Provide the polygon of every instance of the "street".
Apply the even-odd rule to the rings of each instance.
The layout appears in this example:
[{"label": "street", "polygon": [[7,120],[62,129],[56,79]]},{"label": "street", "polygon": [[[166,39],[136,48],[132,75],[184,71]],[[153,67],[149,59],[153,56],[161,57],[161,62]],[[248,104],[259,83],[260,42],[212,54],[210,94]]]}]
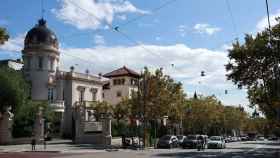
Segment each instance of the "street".
[{"label": "street", "polygon": [[252,142],[240,142],[228,143],[226,149],[207,149],[203,151],[198,151],[195,149],[183,149],[179,148],[173,149],[158,149],[136,150],[125,149],[113,150],[99,150],[87,148],[87,150],[81,149],[81,152],[77,149],[72,151],[63,152],[63,151],[55,153],[54,151],[50,152],[24,152],[2,153],[0,154],[0,158],[34,158],[38,157],[49,158],[53,158],[57,157],[62,158],[109,158],[113,157],[116,158],[124,158],[137,157],[141,158],[150,157],[172,157],[177,158],[175,157],[202,158],[209,157],[232,158],[280,158],[280,144],[275,142],[267,141],[256,141]]}]

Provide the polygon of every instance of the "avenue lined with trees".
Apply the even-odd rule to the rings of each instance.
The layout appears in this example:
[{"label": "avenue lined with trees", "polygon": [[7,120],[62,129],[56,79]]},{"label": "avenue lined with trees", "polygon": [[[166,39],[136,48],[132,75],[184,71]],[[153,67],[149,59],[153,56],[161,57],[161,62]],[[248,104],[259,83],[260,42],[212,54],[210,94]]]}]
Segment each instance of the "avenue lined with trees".
[{"label": "avenue lined with trees", "polygon": [[[129,129],[131,126],[132,135],[144,135],[145,138],[151,137],[156,138],[166,134],[191,134],[196,133],[212,135],[230,135],[234,132],[253,132],[263,134],[279,134],[280,93],[280,55],[279,51],[280,47],[280,24],[276,24],[271,30],[266,30],[259,33],[254,37],[251,35],[246,35],[244,44],[240,44],[239,42],[233,43],[233,48],[229,50],[229,63],[225,66],[228,73],[227,78],[231,80],[240,88],[244,88],[248,89],[249,99],[251,103],[251,107],[257,106],[264,115],[264,117],[251,117],[241,106],[225,106],[214,96],[204,96],[200,95],[188,96],[183,90],[182,83],[176,81],[169,76],[164,74],[162,69],[158,69],[152,72],[146,66],[139,80],[138,91],[134,91],[130,98],[124,98],[119,104],[114,107],[105,102],[99,102],[93,106],[97,120],[100,118],[102,113],[111,113],[114,119],[113,134],[117,136],[126,134],[124,129]],[[52,109],[48,109],[47,103],[31,101],[29,97],[29,84],[25,81],[21,72],[5,67],[0,67],[0,113],[2,114],[10,107],[15,116],[13,129],[15,137],[26,136],[31,136],[32,132],[32,125],[35,119],[35,114],[39,107],[44,107],[44,117],[51,122],[55,122]],[[3,44],[9,37],[5,29],[0,28],[0,43]],[[276,21],[280,22],[279,17]]]}]

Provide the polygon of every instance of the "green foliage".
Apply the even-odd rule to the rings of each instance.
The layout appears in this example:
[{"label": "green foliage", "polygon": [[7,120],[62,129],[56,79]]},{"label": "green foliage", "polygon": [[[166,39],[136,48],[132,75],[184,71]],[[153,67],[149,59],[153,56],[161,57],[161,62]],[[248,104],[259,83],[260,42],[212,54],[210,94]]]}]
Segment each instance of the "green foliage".
[{"label": "green foliage", "polygon": [[115,137],[124,135],[127,136],[137,136],[137,127],[130,125],[126,122],[124,121],[118,121],[120,122],[113,121],[112,124],[112,136]]},{"label": "green foliage", "polygon": [[11,106],[12,107],[12,111],[15,112],[16,108],[18,108],[22,105],[26,104],[29,92],[29,86],[24,79],[22,74],[20,71],[16,71],[10,68],[3,66],[1,67],[0,68],[0,112],[5,112],[6,108]]},{"label": "green foliage", "polygon": [[182,113],[181,109],[183,108],[184,101],[186,96],[183,91],[182,84],[176,82],[169,76],[163,74],[162,69],[158,69],[153,73],[148,70],[146,67],[144,73],[142,76],[140,83],[139,90],[132,94],[131,102],[132,106],[132,112],[133,116],[139,115],[142,113],[146,120],[153,120],[161,118],[166,115],[170,116],[170,120],[174,121],[178,121]]},{"label": "green foliage", "polygon": [[5,28],[0,27],[0,45],[4,44],[4,42],[8,41],[9,37],[9,36]]},{"label": "green foliage", "polygon": [[32,136],[34,125],[37,115],[39,111],[39,108],[42,108],[42,112],[43,116],[44,117],[46,122],[54,122],[55,120],[55,114],[53,110],[48,104],[47,102],[41,102],[37,101],[35,102],[29,101],[24,105],[20,106],[16,111],[14,119],[13,130],[13,136],[16,137],[28,137]]},{"label": "green foliage", "polygon": [[19,107],[16,112],[15,114],[12,133],[13,137],[28,137],[32,136],[33,128],[34,123],[36,118],[36,114],[38,109],[38,107],[34,106],[35,105],[31,103],[33,102],[29,102],[24,105]]},{"label": "green foliage", "polygon": [[229,106],[224,106],[213,96],[204,97],[200,96],[200,97],[188,100],[186,104],[187,109],[185,111],[184,122],[183,120],[184,125],[185,133],[190,134],[198,133],[212,135],[231,134],[232,130],[243,130],[244,120],[248,119],[248,115],[239,107]]},{"label": "green foliage", "polygon": [[233,81],[239,88],[246,87],[248,90],[248,96],[252,106],[257,105],[267,118],[271,119],[275,119],[277,116],[277,108],[280,108],[280,69],[279,65],[280,61],[280,52],[279,54],[280,46],[280,18],[277,19],[278,24],[273,27],[271,31],[265,30],[259,33],[254,37],[251,35],[246,35],[245,39],[245,43],[241,45],[238,41],[233,44],[233,48],[229,50],[229,54],[228,56],[230,60],[226,66],[227,74],[228,79]]},{"label": "green foliage", "polygon": [[95,111],[94,114],[95,118],[98,120],[100,120],[102,114],[110,113],[111,114],[113,113],[113,109],[112,105],[108,104],[109,103],[102,101],[104,102],[94,102],[90,105],[93,110]]},{"label": "green foliage", "polygon": [[130,117],[132,112],[130,111],[132,111],[132,107],[131,100],[127,99],[128,98],[123,98],[122,101],[113,107],[113,117],[117,120],[117,124],[120,120],[124,120]]}]

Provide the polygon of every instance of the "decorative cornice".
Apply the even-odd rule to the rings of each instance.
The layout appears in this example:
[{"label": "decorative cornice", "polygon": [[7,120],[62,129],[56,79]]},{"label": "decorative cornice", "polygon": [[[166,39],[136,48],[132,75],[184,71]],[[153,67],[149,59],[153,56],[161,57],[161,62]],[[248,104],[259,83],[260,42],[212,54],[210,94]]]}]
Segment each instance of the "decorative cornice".
[{"label": "decorative cornice", "polygon": [[42,54],[44,50],[45,51],[56,53],[54,54],[58,55],[60,54],[59,50],[53,47],[45,46],[38,45],[34,45],[34,46],[25,47],[22,51],[22,53],[26,54],[24,53],[35,52],[42,52]]}]

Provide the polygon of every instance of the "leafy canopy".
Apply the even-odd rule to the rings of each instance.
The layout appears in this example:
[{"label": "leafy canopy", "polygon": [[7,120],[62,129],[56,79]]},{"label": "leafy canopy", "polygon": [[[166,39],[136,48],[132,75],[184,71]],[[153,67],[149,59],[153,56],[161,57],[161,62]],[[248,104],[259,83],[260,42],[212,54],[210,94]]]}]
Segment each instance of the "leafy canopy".
[{"label": "leafy canopy", "polygon": [[22,74],[20,71],[16,71],[12,69],[5,66],[1,66],[0,69],[0,112],[5,112],[6,108],[11,107],[13,111],[15,111],[17,107],[18,107],[25,104],[28,98],[29,92],[29,87],[25,80],[24,79]]},{"label": "leafy canopy", "polygon": [[240,88],[244,87],[248,89],[248,96],[252,106],[258,105],[260,109],[268,118],[273,119],[277,118],[277,109],[280,108],[280,22],[279,17],[277,20],[278,24],[273,27],[271,31],[267,29],[263,31],[258,33],[255,37],[252,35],[246,35],[244,44],[240,44],[238,41],[233,44],[233,48],[229,50],[229,54],[228,56],[230,60],[226,66],[226,69],[228,72],[227,76],[229,80],[231,80]]},{"label": "leafy canopy", "polygon": [[5,28],[0,27],[0,45],[4,44],[4,42],[8,41],[9,37],[9,36]]}]

